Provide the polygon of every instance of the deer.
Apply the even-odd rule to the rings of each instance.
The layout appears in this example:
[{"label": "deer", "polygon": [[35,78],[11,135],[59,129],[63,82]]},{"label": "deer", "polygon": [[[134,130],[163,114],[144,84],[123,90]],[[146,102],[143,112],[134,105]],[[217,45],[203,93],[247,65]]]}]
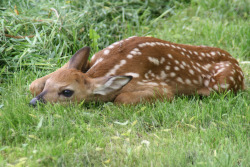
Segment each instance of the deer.
[{"label": "deer", "polygon": [[133,105],[141,103],[152,103],[158,100],[172,101],[175,96],[182,95],[194,95],[209,96],[213,91],[218,93],[231,91],[236,93],[240,90],[244,90],[244,75],[236,59],[232,57],[229,53],[219,48],[204,46],[195,46],[183,44],[178,44],[151,37],[138,37],[134,36],[114,43],[95,54],[94,54],[89,61],[90,47],[83,47],[74,54],[67,63],[57,70],[47,75],[32,82],[30,86],[30,91],[34,97],[29,103],[35,106],[39,101],[44,102],[68,104],[72,102],[113,102],[116,104],[129,104]]}]

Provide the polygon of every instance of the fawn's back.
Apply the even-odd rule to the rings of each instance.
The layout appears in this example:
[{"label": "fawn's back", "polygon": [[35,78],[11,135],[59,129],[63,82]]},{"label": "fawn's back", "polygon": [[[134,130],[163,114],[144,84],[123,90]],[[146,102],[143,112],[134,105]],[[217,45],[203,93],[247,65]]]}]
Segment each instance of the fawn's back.
[{"label": "fawn's back", "polygon": [[204,92],[200,92],[208,95],[209,91],[230,90],[236,91],[244,87],[243,74],[237,61],[227,52],[218,48],[203,46],[193,46],[173,43],[150,37],[130,37],[130,38],[114,43],[93,56],[90,63],[90,68],[86,74],[92,77],[123,75],[129,75],[133,76],[133,80],[129,83],[130,87],[136,88],[142,86],[162,87],[166,86],[171,87],[175,94],[177,93],[186,94],[193,94],[197,91],[207,90]]}]

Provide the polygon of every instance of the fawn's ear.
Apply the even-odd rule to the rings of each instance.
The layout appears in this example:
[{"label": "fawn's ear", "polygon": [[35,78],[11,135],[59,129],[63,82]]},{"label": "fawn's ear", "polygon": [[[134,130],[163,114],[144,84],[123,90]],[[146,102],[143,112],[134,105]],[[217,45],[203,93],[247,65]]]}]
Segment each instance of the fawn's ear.
[{"label": "fawn's ear", "polygon": [[90,47],[84,47],[82,48],[75,53],[69,61],[69,63],[68,68],[70,69],[75,68],[73,69],[81,70],[87,68],[87,64],[90,51]]},{"label": "fawn's ear", "polygon": [[130,82],[128,81],[131,81],[133,77],[131,76],[114,76],[112,77],[107,78],[109,79],[105,78],[107,77],[97,78],[97,82],[95,83],[95,87],[93,91],[93,94],[96,95],[107,95],[111,93],[121,89],[124,86]]}]

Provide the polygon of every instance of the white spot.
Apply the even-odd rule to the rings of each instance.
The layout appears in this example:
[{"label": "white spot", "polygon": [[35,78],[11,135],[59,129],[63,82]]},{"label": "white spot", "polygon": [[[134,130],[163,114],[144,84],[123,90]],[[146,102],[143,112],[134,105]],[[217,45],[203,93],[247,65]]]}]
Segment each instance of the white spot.
[{"label": "white spot", "polygon": [[170,70],[171,67],[167,65],[165,68],[166,70]]},{"label": "white spot", "polygon": [[159,65],[160,61],[159,63],[159,60],[153,57],[148,57],[148,60],[154,64],[157,65]]},{"label": "white spot", "polygon": [[186,64],[183,60],[182,63],[185,67],[186,65]]},{"label": "white spot", "polygon": [[158,86],[158,83],[152,82],[148,82],[144,84],[147,84],[145,85],[154,86]]},{"label": "white spot", "polygon": [[166,86],[168,85],[164,82],[160,82],[160,85],[165,86]]},{"label": "white spot", "polygon": [[180,53],[185,56],[185,53],[183,52]]},{"label": "white spot", "polygon": [[144,83],[139,81],[139,82],[136,83],[139,85],[144,85]]},{"label": "white spot", "polygon": [[183,84],[184,83],[182,79],[183,78],[177,77],[177,79],[176,80],[181,83]]},{"label": "white spot", "polygon": [[176,62],[174,63],[179,64],[179,61],[177,60],[174,61]]},{"label": "white spot", "polygon": [[154,46],[153,42],[149,42],[149,45],[153,47]]},{"label": "white spot", "polygon": [[132,49],[137,52],[139,52],[139,49],[137,48]]},{"label": "white spot", "polygon": [[220,67],[225,67],[225,64],[220,64]]},{"label": "white spot", "polygon": [[165,62],[165,58],[163,56],[160,61],[160,64],[163,64]]},{"label": "white spot", "polygon": [[215,69],[219,69],[220,67],[219,66],[215,66]]},{"label": "white spot", "polygon": [[202,83],[202,77],[200,76],[197,78],[199,79],[199,83]]},{"label": "white spot", "polygon": [[132,38],[138,37],[136,36],[132,36],[128,38],[125,40],[130,40]]},{"label": "white spot", "polygon": [[192,51],[189,50],[189,52],[192,56]]},{"label": "white spot", "polygon": [[243,81],[242,80],[241,76],[238,76],[239,81]]},{"label": "white spot", "polygon": [[181,69],[185,69],[185,68],[181,63],[180,67]]},{"label": "white spot", "polygon": [[123,74],[127,76],[132,76],[134,78],[138,78],[139,76],[139,74],[137,73],[130,72],[128,73]]},{"label": "white spot", "polygon": [[177,49],[181,49],[178,45],[177,48]]},{"label": "white spot", "polygon": [[207,88],[209,85],[209,80],[205,80],[204,83],[204,84]]},{"label": "white spot", "polygon": [[128,60],[129,59],[133,58],[133,55],[129,54],[130,55],[127,55]]},{"label": "white spot", "polygon": [[120,43],[122,41],[119,41],[114,43],[111,45],[116,45]]},{"label": "white spot", "polygon": [[210,52],[211,55],[215,56],[217,54],[214,52]]},{"label": "white spot", "polygon": [[161,76],[160,74],[161,79],[163,79],[167,78],[167,74],[163,71],[161,71]]},{"label": "white spot", "polygon": [[94,60],[95,58],[95,53],[91,58],[91,60]]},{"label": "white spot", "polygon": [[185,82],[187,84],[191,84],[191,81],[188,79],[186,79]]},{"label": "white spot", "polygon": [[233,77],[231,76],[229,78],[234,84],[235,82],[235,81]]},{"label": "white spot", "polygon": [[194,53],[195,55],[199,55],[198,54],[195,50]]},{"label": "white spot", "polygon": [[209,87],[208,86],[209,91],[213,91],[213,89]]},{"label": "white spot", "polygon": [[197,62],[196,61],[196,65],[200,67],[202,66]]},{"label": "white spot", "polygon": [[122,65],[126,64],[126,60],[121,60],[120,63]]},{"label": "white spot", "polygon": [[152,72],[150,69],[147,73],[151,74]]},{"label": "white spot", "polygon": [[142,47],[146,46],[146,44],[144,43],[142,43],[137,46]]},{"label": "white spot", "polygon": [[202,51],[201,54],[204,58],[205,56],[205,55]]},{"label": "white spot", "polygon": [[97,60],[96,61],[92,67],[90,68],[92,68],[102,61],[103,61],[103,58],[100,58]]},{"label": "white spot", "polygon": [[199,56],[198,59],[202,60],[202,57]]},{"label": "white spot", "polygon": [[115,75],[115,73],[119,68],[125,64],[126,64],[126,60],[122,60],[121,59],[120,64],[115,65],[114,68],[109,71],[105,76],[108,76]]},{"label": "white spot", "polygon": [[155,42],[151,42],[151,46],[155,46],[157,44]]},{"label": "white spot", "polygon": [[181,69],[179,67],[175,66],[174,69],[175,71],[179,71]]},{"label": "white spot", "polygon": [[131,51],[130,54],[136,55],[138,53],[135,51]]},{"label": "white spot", "polygon": [[170,74],[171,77],[175,77],[176,75],[176,73],[172,72]]},{"label": "white spot", "polygon": [[233,75],[235,74],[235,70],[233,69],[231,72],[232,76]]},{"label": "white spot", "polygon": [[217,54],[221,55],[222,54],[218,51],[217,50]]},{"label": "white spot", "polygon": [[211,57],[212,56],[208,53],[206,53],[207,57]]},{"label": "white spot", "polygon": [[193,75],[194,75],[194,71],[191,69],[189,69],[189,73]]},{"label": "white spot", "polygon": [[200,73],[201,73],[201,70],[198,68],[195,69]]},{"label": "white spot", "polygon": [[111,51],[107,49],[104,51],[104,55],[108,55],[110,52]]},{"label": "white spot", "polygon": [[216,90],[218,90],[218,86],[216,85],[215,85],[212,87]]},{"label": "white spot", "polygon": [[186,49],[184,48],[181,49],[184,51],[186,51]]},{"label": "white spot", "polygon": [[237,83],[235,86],[235,89],[239,88],[238,87]]},{"label": "white spot", "polygon": [[224,71],[225,68],[222,68],[218,70],[214,75],[215,76]]},{"label": "white spot", "polygon": [[242,77],[244,76],[243,72],[241,71],[239,71]]},{"label": "white spot", "polygon": [[192,79],[193,83],[198,84],[200,83],[196,80],[194,78],[193,81]]},{"label": "white spot", "polygon": [[228,89],[230,85],[228,84],[221,84],[220,87],[224,89]]},{"label": "white spot", "polygon": [[169,47],[170,46],[167,42],[165,45]]},{"label": "white spot", "polygon": [[208,70],[211,66],[211,64],[206,64],[204,67]]},{"label": "white spot", "polygon": [[149,70],[145,75],[147,74],[153,76],[151,77],[155,77],[155,74],[151,72],[153,71]]},{"label": "white spot", "polygon": [[174,48],[177,48],[173,45],[170,45]]},{"label": "white spot", "polygon": [[114,45],[111,45],[107,48],[111,49],[114,48]]},{"label": "white spot", "polygon": [[168,57],[172,59],[173,58],[171,54],[168,54]]}]

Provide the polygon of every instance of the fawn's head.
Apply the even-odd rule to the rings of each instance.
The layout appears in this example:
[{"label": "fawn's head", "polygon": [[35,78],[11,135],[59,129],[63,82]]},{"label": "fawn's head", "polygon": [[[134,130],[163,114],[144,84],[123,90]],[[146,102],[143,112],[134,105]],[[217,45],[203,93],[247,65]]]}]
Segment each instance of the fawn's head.
[{"label": "fawn's head", "polygon": [[69,103],[72,101],[80,102],[84,100],[87,101],[96,100],[100,97],[107,95],[113,95],[129,82],[133,78],[130,76],[111,76],[105,77],[91,78],[86,75],[82,71],[87,68],[87,66],[90,49],[89,47],[84,47],[77,52],[70,60],[67,68],[63,68],[56,71],[46,80],[44,87],[42,92],[30,101],[30,104],[35,106],[38,101],[45,102],[59,102],[65,104]]}]

